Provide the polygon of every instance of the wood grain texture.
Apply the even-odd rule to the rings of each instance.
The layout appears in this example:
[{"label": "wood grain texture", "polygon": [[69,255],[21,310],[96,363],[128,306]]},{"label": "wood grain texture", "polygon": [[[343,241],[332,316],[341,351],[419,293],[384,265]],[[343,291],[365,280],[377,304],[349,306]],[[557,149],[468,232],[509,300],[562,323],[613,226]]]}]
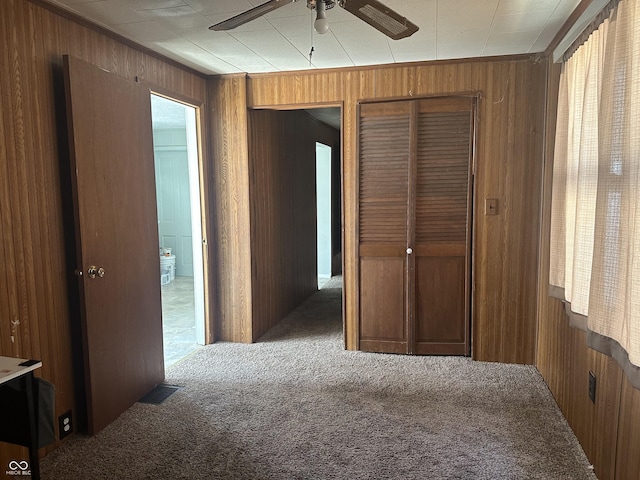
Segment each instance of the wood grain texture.
[{"label": "wood grain texture", "polygon": [[213,250],[215,256],[217,287],[217,307],[215,339],[247,343],[252,341],[251,266],[251,253],[249,188],[248,115],[246,107],[246,75],[235,75],[213,79],[209,86],[209,99],[211,106],[211,123],[210,140],[213,159],[211,190],[209,195],[214,199],[215,219],[215,243]]},{"label": "wood grain texture", "polygon": [[416,258],[416,309],[415,313],[416,323],[416,353],[421,354],[429,354],[468,355],[468,323],[465,315],[467,314],[465,257],[435,257],[425,256]]},{"label": "wood grain texture", "polygon": [[359,176],[359,232],[360,246],[375,245],[395,245],[405,249],[407,245],[407,219],[409,174],[410,130],[409,102],[397,102],[389,104],[369,104],[361,106],[359,157],[360,155]]},{"label": "wood grain texture", "polygon": [[616,464],[616,480],[636,480],[640,479],[640,455],[637,454],[640,450],[640,390],[633,388],[623,375],[620,407],[619,412]]},{"label": "wood grain texture", "polygon": [[71,168],[78,247],[78,267],[86,273],[92,264],[107,271],[103,278],[79,277],[82,325],[85,365],[88,431],[92,436],[108,425],[164,379],[163,340],[161,290],[157,280],[161,273],[156,250],[149,247],[158,244],[157,208],[150,94],[145,86],[104,71],[73,57],[65,57],[64,62]]},{"label": "wood grain texture", "polygon": [[[640,449],[640,405],[638,392],[629,386],[619,366],[610,358],[587,348],[584,332],[571,328],[561,302],[548,296],[549,260],[549,244],[553,158],[560,65],[549,63],[546,125],[544,183],[540,247],[540,255],[538,307],[539,314],[536,365],[592,464],[599,479],[639,479],[637,453]],[[595,374],[597,382],[595,405],[588,399],[588,380],[589,370]]]},{"label": "wood grain texture", "polygon": [[[358,166],[359,212],[360,295],[359,342],[360,349],[371,349],[371,340],[382,341],[387,330],[407,333],[405,337],[382,346],[390,349],[382,352],[469,355],[469,320],[470,278],[467,261],[470,244],[470,206],[472,141],[474,102],[471,97],[443,97],[411,101],[374,102],[360,105]],[[390,270],[383,275],[363,274],[362,269],[375,262],[380,266],[391,264],[388,259],[374,258],[390,255],[393,249],[405,262],[405,270],[392,275]],[[398,308],[396,295],[389,295],[389,306],[384,298],[404,283],[405,305]],[[458,259],[434,257],[456,247],[462,252]],[[414,253],[407,256],[410,247]],[[407,349],[402,352],[403,341]]]},{"label": "wood grain texture", "polygon": [[[247,99],[249,108],[343,103],[343,127],[344,257],[345,331],[347,348],[357,349],[357,320],[359,316],[357,262],[357,152],[357,104],[362,100],[401,98],[476,93],[480,95],[476,136],[476,208],[474,231],[475,244],[474,257],[475,301],[472,308],[473,338],[472,355],[478,360],[529,363],[535,362],[536,294],[540,193],[542,165],[542,137],[544,121],[545,65],[536,57],[514,57],[488,61],[443,62],[346,69],[324,72],[284,72],[276,74],[249,75]],[[485,217],[479,206],[486,198],[499,199],[500,215]]]},{"label": "wood grain texture", "polygon": [[[426,100],[419,103],[416,183],[414,252],[416,285],[416,295],[414,320],[416,327],[416,354],[469,355],[470,312],[471,290],[470,264],[472,212],[471,193],[474,189],[471,171],[473,159],[474,99],[467,97],[449,97]],[[443,250],[452,250],[457,247],[460,251],[456,256]]]},{"label": "wood grain texture", "polygon": [[249,112],[249,186],[251,209],[251,244],[252,296],[252,341],[256,340],[274,326],[303,301],[317,290],[316,185],[316,141],[339,149],[339,132],[313,119],[306,112],[258,110]]},{"label": "wood grain texture", "polygon": [[[617,437],[621,379],[622,373],[615,361],[586,347],[586,336],[582,331],[569,327],[567,318],[563,315],[555,319],[549,319],[546,328],[556,327],[549,332],[557,340],[556,350],[541,348],[541,353],[548,357],[547,361],[553,366],[553,372],[543,375],[556,399],[561,410],[577,437],[590,461],[594,466],[596,474],[600,480],[615,479],[616,441]],[[588,378],[590,370],[597,378],[596,401],[594,405],[588,397]]]},{"label": "wood grain texture", "polygon": [[[42,359],[44,367],[36,373],[56,385],[56,415],[72,409],[77,413],[74,375],[80,375],[74,365],[73,345],[77,321],[76,292],[70,286],[75,260],[70,195],[62,77],[62,54],[70,54],[129,79],[137,78],[203,102],[207,96],[205,79],[126,46],[113,39],[24,0],[2,0],[0,6],[0,172],[0,355]],[[21,458],[14,449],[3,444],[0,448],[0,465],[7,465],[9,460]]]},{"label": "wood grain texture", "polygon": [[361,350],[375,352],[406,353],[408,340],[406,324],[406,290],[403,282],[396,281],[403,277],[406,270],[405,255],[393,257],[366,257],[361,259],[360,271],[361,281],[360,295],[362,299],[359,344]]},{"label": "wood grain texture", "polygon": [[359,105],[358,152],[358,186],[359,196],[357,229],[359,241],[359,295],[360,315],[358,321],[358,349],[366,351],[393,353],[410,353],[414,329],[410,322],[412,282],[408,281],[411,259],[407,257],[406,250],[409,245],[410,223],[412,219],[412,198],[411,166],[415,167],[415,123],[412,119],[415,111],[414,102],[379,102]]},{"label": "wood grain texture", "polygon": [[[222,303],[217,309],[223,322],[215,335],[249,341],[251,296],[249,247],[247,243],[250,231],[248,194],[243,186],[248,184],[247,121],[245,107],[272,107],[321,104],[343,106],[344,249],[347,346],[356,348],[357,291],[356,210],[356,136],[357,103],[363,99],[381,99],[465,93],[481,93],[478,109],[475,253],[474,359],[531,363],[534,357],[538,214],[540,196],[541,120],[544,103],[544,67],[534,58],[515,58],[256,75],[219,79],[207,80],[24,0],[0,1],[0,253],[0,354],[41,358],[45,364],[39,374],[56,385],[56,413],[75,408],[72,344],[74,321],[73,291],[68,286],[73,265],[69,264],[69,188],[59,171],[66,172],[64,119],[61,90],[61,54],[68,53],[128,78],[137,77],[214,107],[209,116],[214,123],[209,130],[212,149],[211,194],[217,225],[211,247],[221,265],[213,277]],[[556,398],[571,422],[587,425],[596,416],[594,428],[576,427],[601,479],[615,469],[618,478],[638,478],[635,454],[639,449],[638,392],[625,386],[623,377],[609,361],[587,355],[569,360],[585,346],[558,322],[564,317],[559,302],[546,300],[546,285],[541,282],[539,299],[540,319],[537,364]],[[597,414],[582,408],[585,372],[592,367],[599,378]],[[0,466],[24,454],[23,449],[0,444]],[[483,198],[498,198],[501,215],[484,218]],[[618,425],[617,438],[628,443],[616,449],[612,424]]]}]

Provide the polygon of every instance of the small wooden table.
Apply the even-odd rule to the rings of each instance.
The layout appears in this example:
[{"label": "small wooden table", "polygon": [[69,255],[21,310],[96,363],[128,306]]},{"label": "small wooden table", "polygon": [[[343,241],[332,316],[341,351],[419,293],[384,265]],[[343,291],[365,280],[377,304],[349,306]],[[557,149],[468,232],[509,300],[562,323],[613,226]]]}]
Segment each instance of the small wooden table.
[{"label": "small wooden table", "polygon": [[18,379],[22,379],[25,395],[25,400],[27,408],[29,432],[27,445],[22,445],[29,448],[29,454],[31,474],[32,480],[40,480],[38,449],[37,418],[37,410],[38,406],[34,397],[34,389],[35,378],[32,372],[42,366],[42,361],[31,360],[0,356],[0,395],[4,395],[2,384]]}]

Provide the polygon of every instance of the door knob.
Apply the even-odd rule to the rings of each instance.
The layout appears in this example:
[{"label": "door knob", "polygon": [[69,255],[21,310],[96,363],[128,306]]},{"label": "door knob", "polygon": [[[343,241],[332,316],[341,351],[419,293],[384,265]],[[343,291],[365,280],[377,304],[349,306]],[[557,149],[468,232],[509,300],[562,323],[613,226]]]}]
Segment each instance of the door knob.
[{"label": "door knob", "polygon": [[411,255],[413,252],[412,248],[407,248],[406,253],[409,255]]},{"label": "door knob", "polygon": [[99,268],[93,265],[92,265],[88,268],[87,273],[88,277],[92,279],[96,278],[97,275],[99,278],[103,278],[105,274],[105,270],[101,267]]}]

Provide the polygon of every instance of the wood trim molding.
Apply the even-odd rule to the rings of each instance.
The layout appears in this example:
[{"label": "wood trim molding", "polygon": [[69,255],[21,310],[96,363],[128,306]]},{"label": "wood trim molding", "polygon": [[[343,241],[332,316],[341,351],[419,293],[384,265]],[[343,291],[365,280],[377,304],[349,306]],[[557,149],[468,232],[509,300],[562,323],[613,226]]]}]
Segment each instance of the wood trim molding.
[{"label": "wood trim molding", "polygon": [[342,108],[344,102],[328,102],[324,103],[295,104],[285,105],[276,104],[272,105],[261,105],[253,107],[254,106],[249,107],[250,109],[255,110],[262,110],[262,109],[283,111],[290,110],[304,110],[308,109],[331,108]]},{"label": "wood trim molding", "polygon": [[478,98],[482,97],[482,92],[478,91],[464,91],[460,92],[453,92],[445,94],[434,93],[432,94],[419,95],[408,97],[398,96],[400,97],[376,98],[367,98],[359,99],[357,103],[361,104],[386,102],[396,102],[412,100],[430,99],[448,97],[463,97]]},{"label": "wood trim molding", "polygon": [[[415,68],[425,66],[452,65],[459,64],[485,62],[493,63],[502,61],[507,62],[527,60],[541,56],[543,52],[538,53],[532,53],[508,55],[480,57],[471,57],[458,59],[432,60],[413,62],[409,62],[346,67],[339,67],[323,69],[311,69],[281,72],[276,72],[254,73],[248,74],[249,79],[256,78],[267,77],[280,74],[296,74],[304,76],[322,73],[322,74],[355,72],[358,73],[374,70],[400,68]],[[590,2],[592,0],[582,0]]]}]

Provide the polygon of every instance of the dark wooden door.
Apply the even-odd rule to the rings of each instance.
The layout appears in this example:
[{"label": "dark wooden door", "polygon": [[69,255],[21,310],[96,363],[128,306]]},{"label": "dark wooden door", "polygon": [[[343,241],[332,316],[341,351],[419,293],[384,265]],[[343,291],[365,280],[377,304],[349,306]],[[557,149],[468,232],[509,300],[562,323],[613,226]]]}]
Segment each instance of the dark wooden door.
[{"label": "dark wooden door", "polygon": [[411,119],[409,102],[364,104],[360,106],[359,147],[359,247],[360,303],[359,348],[366,351],[377,351],[395,353],[406,353],[409,343],[407,296],[407,262],[406,251],[408,244],[408,187],[411,150],[409,142]]},{"label": "dark wooden door", "polygon": [[359,271],[360,293],[359,346],[360,350],[394,353],[440,354],[469,355],[470,293],[470,233],[472,176],[473,100],[467,97],[449,97],[434,99],[363,104],[360,108],[359,141]]},{"label": "dark wooden door", "polygon": [[417,141],[414,208],[412,217],[415,224],[412,247],[413,253],[415,288],[413,306],[413,317],[415,332],[415,354],[430,354],[469,355],[469,331],[471,215],[473,103],[469,97],[452,97],[448,98],[423,100],[417,103]]},{"label": "dark wooden door", "polygon": [[[77,259],[80,287],[88,424],[89,434],[95,434],[106,426],[164,379],[158,240],[152,136],[150,94],[147,88],[72,57],[64,57],[65,81],[76,227]],[[99,272],[93,279],[89,273],[92,266]]]}]

